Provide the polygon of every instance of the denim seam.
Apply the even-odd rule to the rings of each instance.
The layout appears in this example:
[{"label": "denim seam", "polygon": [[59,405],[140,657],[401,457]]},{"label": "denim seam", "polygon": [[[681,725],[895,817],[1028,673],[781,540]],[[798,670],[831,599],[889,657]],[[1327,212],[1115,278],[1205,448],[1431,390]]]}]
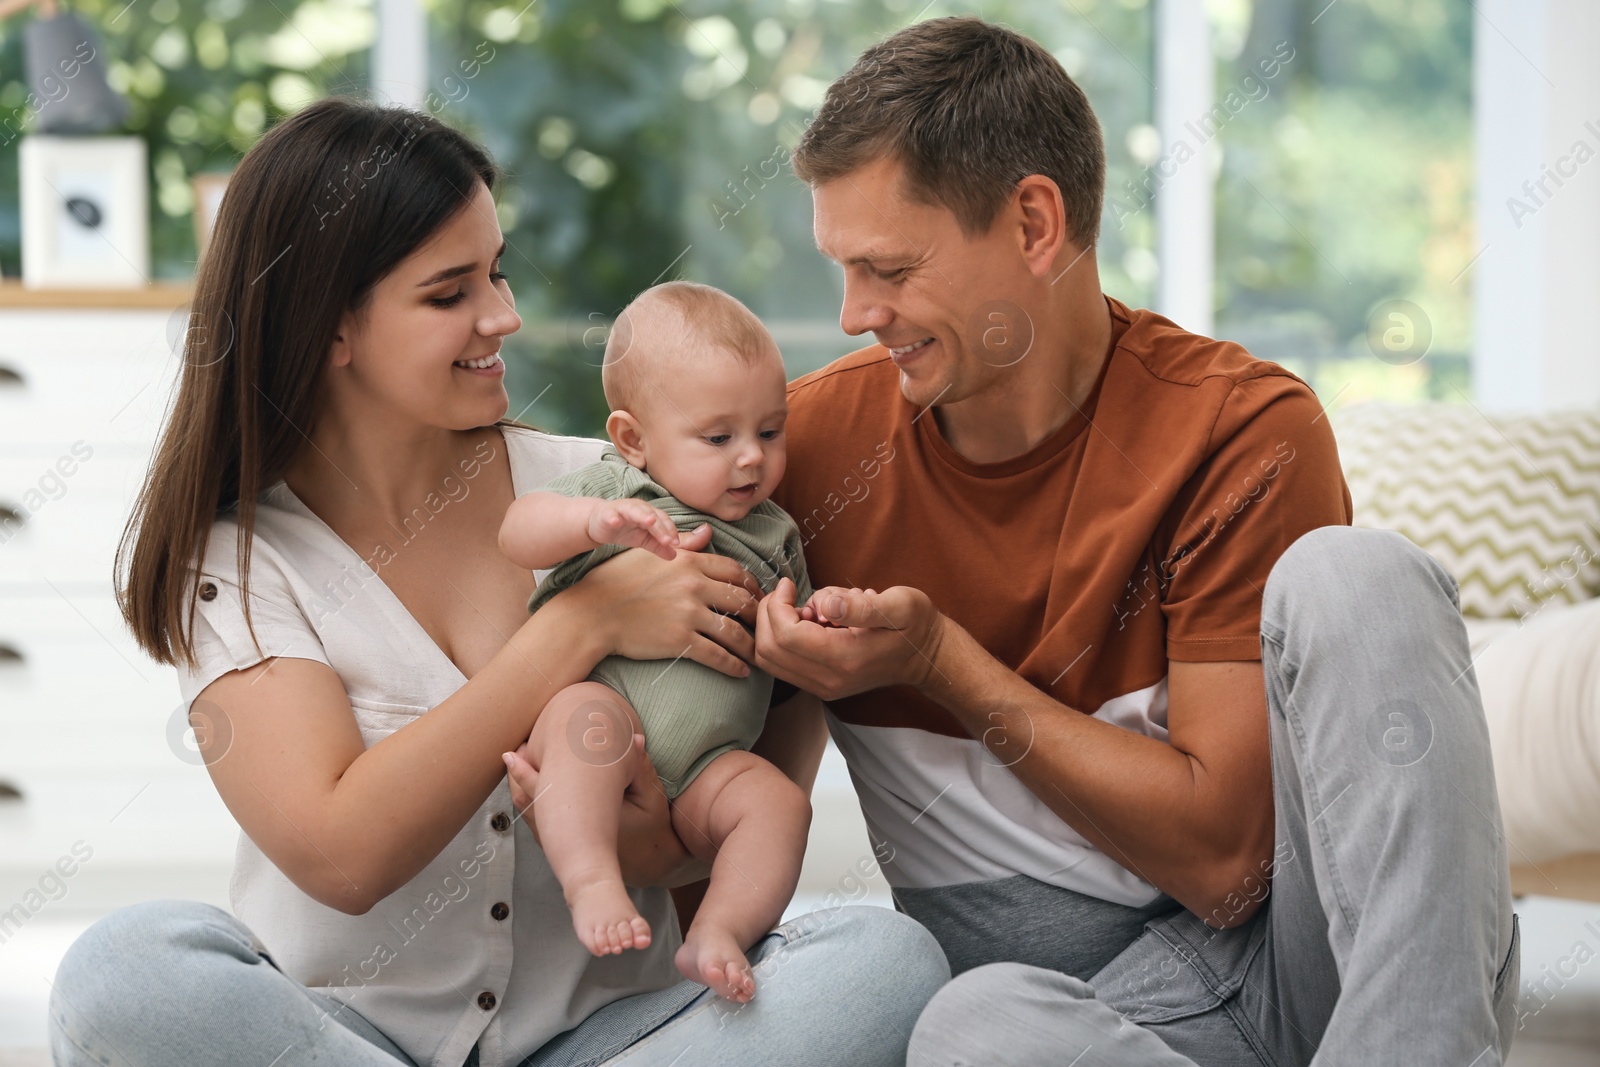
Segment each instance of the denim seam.
[{"label": "denim seam", "polygon": [[[1130,1011],[1119,1013],[1138,1023],[1156,1024],[1170,1022],[1203,1014],[1216,1009],[1224,999],[1216,987],[1208,968],[1199,967],[1197,951],[1188,944],[1187,940],[1180,937],[1176,940],[1166,935],[1162,929],[1152,923],[1146,927],[1158,937],[1172,952],[1175,958],[1192,968],[1199,977],[1207,992],[1207,997],[1202,1004],[1176,1007],[1156,1007],[1145,1001],[1135,1005]],[[1142,1015],[1134,1014],[1142,1010]]]},{"label": "denim seam", "polygon": [[1271,1055],[1264,1042],[1238,1004],[1238,994],[1223,1001],[1222,1006],[1242,1037],[1250,1047],[1262,1067],[1279,1067],[1277,1060]]},{"label": "denim seam", "polygon": [[[84,1046],[80,1040],[69,1031],[65,1022],[57,1019],[57,1029],[60,1035],[76,1049],[84,1058],[97,1064],[108,1063]],[[114,1046],[110,1052],[116,1053]]]},{"label": "denim seam", "polygon": [[[1308,811],[1307,833],[1309,837],[1320,846],[1326,860],[1330,887],[1344,923],[1353,939],[1359,922],[1352,919],[1353,910],[1349,903],[1327,825],[1317,826],[1314,838],[1310,830],[1327,810],[1322,804],[1321,792],[1308,764],[1298,767],[1303,788],[1309,793],[1314,804],[1320,808],[1320,813],[1313,818]],[[1292,695],[1284,694],[1283,701],[1286,725],[1293,731],[1301,752],[1307,751],[1307,738],[1301,727],[1298,711],[1290,712],[1294,702]]]},{"label": "denim seam", "polygon": [[[1276,1062],[1267,1049],[1265,1041],[1239,1008],[1238,996],[1248,983],[1249,969],[1264,948],[1269,931],[1263,927],[1253,946],[1238,966],[1238,982],[1230,989],[1192,941],[1174,929],[1174,935],[1183,941],[1188,950],[1187,957],[1218,1002],[1211,1010],[1221,1006],[1263,1067],[1277,1067]],[[1158,929],[1158,935],[1172,944]]]},{"label": "denim seam", "polygon": [[1284,644],[1286,633],[1283,629],[1275,625],[1267,618],[1263,617],[1260,628],[1262,639],[1273,644],[1281,655],[1285,650]]},{"label": "denim seam", "polygon": [[[599,1056],[573,1064],[572,1067],[595,1067],[634,1049],[642,1045],[644,1039],[666,1030],[674,1023],[695,1017],[711,1004],[712,1000],[708,999],[686,1013],[677,1013],[666,1021],[652,1026],[646,1026],[635,1029],[621,1046]],[[692,1000],[686,1007],[694,1006]]]},{"label": "denim seam", "polygon": [[1508,951],[1505,958],[1502,962],[1495,977],[1493,990],[1496,997],[1503,991],[1505,983],[1513,964],[1517,958],[1520,941],[1520,925],[1517,913],[1512,911],[1512,934]]}]

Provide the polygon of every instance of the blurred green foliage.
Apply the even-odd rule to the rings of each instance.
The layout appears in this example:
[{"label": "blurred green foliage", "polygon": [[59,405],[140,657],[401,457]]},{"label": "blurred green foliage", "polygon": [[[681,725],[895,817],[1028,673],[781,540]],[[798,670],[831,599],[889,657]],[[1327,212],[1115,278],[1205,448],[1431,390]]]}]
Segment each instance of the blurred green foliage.
[{"label": "blurred green foliage", "polygon": [[[1246,0],[1212,4],[1217,23],[1219,97],[1285,41],[1293,53],[1266,95],[1242,108],[1224,128],[1222,169],[1217,186],[1217,333],[1244,342],[1256,355],[1283,363],[1307,377],[1324,400],[1345,406],[1366,398],[1459,400],[1467,393],[1472,303],[1471,278],[1461,274],[1475,256],[1472,189],[1472,6],[1442,0]],[[1410,365],[1390,366],[1375,357],[1366,339],[1373,308],[1398,298],[1421,307],[1433,336],[1428,356]]]},{"label": "blurred green foliage", "polygon": [[[1137,192],[1162,148],[1153,121],[1150,0],[993,0],[980,6],[909,0],[430,0],[430,62],[423,106],[482,141],[505,170],[498,209],[510,246],[505,262],[526,325],[506,346],[513,413],[562,432],[600,434],[606,412],[597,368],[609,318],[639,290],[664,277],[690,277],[729,289],[771,323],[794,376],[859,345],[837,329],[841,274],[814,250],[808,190],[789,173],[788,155],[827,87],[870,44],[914,19],[972,11],[1039,39],[1090,94],[1106,135],[1109,198],[1098,256],[1105,290],[1137,306],[1150,303],[1155,283],[1154,216]],[[1455,277],[1471,257],[1470,9],[1439,0],[1287,0],[1212,0],[1219,96],[1240,90],[1253,97],[1219,130],[1217,332],[1304,373],[1323,394],[1446,395],[1464,382],[1470,323],[1470,284]],[[375,15],[372,0],[79,0],[72,6],[99,27],[113,85],[133,101],[128,129],[149,140],[154,274],[182,278],[194,270],[192,174],[227,170],[275,119],[328,92],[366,92]],[[1435,349],[1421,364],[1390,368],[1365,350],[1366,319],[1375,303],[1395,297],[1413,300],[1431,317]],[[0,148],[0,271],[19,272],[15,141]],[[21,17],[0,26],[0,116],[22,117]],[[1294,53],[1262,91],[1241,80],[1283,44]]]},{"label": "blurred green foliage", "polygon": [[[150,164],[152,272],[156,278],[185,278],[193,275],[195,256],[192,174],[211,171],[226,172],[273,121],[326,93],[359,90],[367,83],[368,52],[374,35],[373,12],[364,0],[311,0],[296,4],[273,0],[150,0],[132,6],[125,0],[76,0],[70,6],[98,29],[110,84],[129,99],[132,108],[124,132],[145,136]],[[16,139],[0,148],[0,272],[20,274]],[[26,90],[22,43],[23,16],[0,25],[0,115],[21,124]]]},{"label": "blurred green foliage", "polygon": [[[512,249],[504,261],[528,325],[507,343],[514,413],[533,403],[526,416],[540,425],[576,433],[601,434],[606,411],[597,370],[607,322],[636,292],[665,277],[689,277],[728,289],[771,323],[793,377],[861,345],[839,332],[840,272],[813,247],[809,192],[788,170],[789,155],[830,81],[849,68],[863,49],[912,20],[973,10],[970,6],[907,0],[741,0],[623,0],[619,2],[440,0],[433,5],[431,107],[484,142],[507,172],[500,217]],[[983,5],[982,15],[1036,37],[1059,58],[1095,101],[1105,131],[1113,178],[1131,176],[1138,167],[1126,146],[1130,129],[1148,126],[1152,107],[1150,18],[1142,0],[1078,0],[1074,5],[1008,1]],[[1153,219],[1119,230],[1109,227],[1100,254],[1107,289],[1137,304],[1148,302],[1153,276]]]}]

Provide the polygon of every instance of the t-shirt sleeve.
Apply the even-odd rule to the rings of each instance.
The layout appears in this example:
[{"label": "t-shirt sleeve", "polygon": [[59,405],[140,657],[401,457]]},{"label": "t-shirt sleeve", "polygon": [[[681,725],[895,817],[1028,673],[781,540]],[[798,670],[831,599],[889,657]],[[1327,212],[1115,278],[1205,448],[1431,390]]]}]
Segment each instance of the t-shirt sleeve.
[{"label": "t-shirt sleeve", "polygon": [[180,659],[177,669],[181,693],[186,705],[216,678],[232,671],[248,668],[270,657],[304,658],[332,666],[322,643],[294,593],[283,560],[259,539],[253,544],[250,565],[250,626],[246,626],[235,554],[236,525],[220,522],[209,543],[204,563],[186,590],[185,605],[196,591],[193,642],[196,666],[190,670]]},{"label": "t-shirt sleeve", "polygon": [[1221,442],[1183,488],[1155,540],[1166,585],[1161,607],[1167,620],[1167,658],[1178,661],[1258,660],[1261,656],[1259,631],[1262,597],[1269,571],[1288,546],[1311,529],[1351,522],[1351,504],[1328,419],[1311,389],[1292,377],[1271,375],[1238,383],[1224,405],[1212,438]]},{"label": "t-shirt sleeve", "polygon": [[560,475],[539,487],[541,491],[551,492],[570,497],[593,497],[605,499],[619,499],[624,493],[617,465],[609,462],[597,461],[572,470]]}]

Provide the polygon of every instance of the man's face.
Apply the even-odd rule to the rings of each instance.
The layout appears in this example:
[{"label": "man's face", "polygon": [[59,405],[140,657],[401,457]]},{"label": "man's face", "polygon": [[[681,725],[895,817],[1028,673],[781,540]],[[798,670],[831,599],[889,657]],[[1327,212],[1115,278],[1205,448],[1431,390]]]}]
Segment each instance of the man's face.
[{"label": "man's face", "polygon": [[980,393],[1004,377],[1033,338],[1027,311],[1041,282],[1027,270],[1020,248],[1021,235],[1005,208],[987,233],[969,239],[949,208],[914,201],[903,191],[901,163],[883,158],[843,177],[813,186],[815,240],[820,251],[844,267],[844,296],[840,326],[850,336],[871,332],[900,368],[902,395],[920,407],[949,404]]}]

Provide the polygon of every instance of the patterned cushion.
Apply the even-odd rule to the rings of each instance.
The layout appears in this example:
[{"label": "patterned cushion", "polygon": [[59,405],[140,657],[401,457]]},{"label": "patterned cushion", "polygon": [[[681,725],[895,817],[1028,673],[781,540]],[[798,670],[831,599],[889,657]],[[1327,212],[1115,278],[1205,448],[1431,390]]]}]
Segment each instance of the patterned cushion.
[{"label": "patterned cushion", "polygon": [[1579,603],[1600,593],[1600,413],[1566,412],[1513,417],[1490,417],[1468,404],[1396,405],[1369,403],[1330,413],[1353,503],[1356,525],[1399,531],[1431,554],[1459,581],[1463,615],[1490,618],[1525,618],[1546,603]]}]

